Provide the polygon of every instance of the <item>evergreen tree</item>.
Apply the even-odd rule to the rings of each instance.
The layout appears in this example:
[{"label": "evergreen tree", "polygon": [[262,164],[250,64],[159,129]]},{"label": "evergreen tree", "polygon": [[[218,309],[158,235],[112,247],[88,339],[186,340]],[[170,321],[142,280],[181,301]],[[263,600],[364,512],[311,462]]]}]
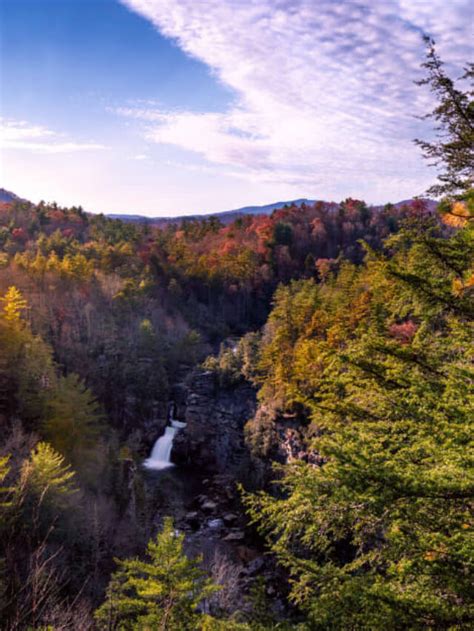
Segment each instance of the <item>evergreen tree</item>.
[{"label": "evergreen tree", "polygon": [[[304,336],[316,338],[312,353],[307,355],[306,372],[317,369],[320,378],[312,394],[294,373],[288,378],[294,394],[309,408],[316,438],[311,445],[322,465],[299,462],[283,467],[282,496],[276,498],[264,493],[246,498],[252,517],[269,538],[273,551],[292,574],[292,599],[306,611],[311,629],[382,629],[467,628],[474,620],[470,581],[473,570],[472,505],[474,498],[472,444],[474,411],[472,354],[474,299],[466,281],[472,272],[473,248],[472,230],[468,227],[447,239],[432,234],[426,229],[406,232],[391,240],[392,258],[372,256],[362,277],[368,296],[360,322],[333,340],[334,314],[327,326],[300,329],[297,348]],[[342,277],[331,291],[338,296],[338,283],[346,285]]]},{"label": "evergreen tree", "polygon": [[437,195],[462,193],[473,187],[474,183],[474,64],[468,64],[460,81],[470,84],[470,89],[462,90],[462,83],[457,85],[446,73],[442,62],[435,49],[434,41],[427,36],[427,59],[423,65],[428,75],[418,83],[422,85],[428,85],[439,101],[434,110],[426,116],[436,121],[438,134],[435,141],[415,140],[422,149],[425,157],[437,166],[441,166],[444,170],[439,176],[440,183],[432,186],[428,192]]},{"label": "evergreen tree", "polygon": [[21,322],[21,317],[27,306],[27,302],[23,297],[21,293],[15,286],[10,286],[4,297],[0,299],[3,304],[3,317],[8,323],[19,326]]},{"label": "evergreen tree", "polygon": [[0,409],[7,413],[17,412],[21,415],[24,421],[35,423],[41,418],[44,413],[48,388],[54,384],[55,380],[54,367],[51,348],[38,336],[33,335],[30,327],[23,317],[28,304],[16,287],[12,286],[0,300],[4,303],[3,310],[0,314]]},{"label": "evergreen tree", "polygon": [[34,504],[35,509],[42,506],[51,508],[55,512],[59,511],[75,491],[73,480],[75,473],[65,461],[65,458],[46,442],[40,442],[31,453],[29,458],[22,464],[20,480],[17,491],[20,496],[20,503],[25,503],[25,498]]},{"label": "evergreen tree", "polygon": [[207,616],[197,611],[198,605],[218,589],[209,581],[199,566],[202,558],[188,559],[183,550],[184,535],[176,533],[171,518],[165,518],[163,529],[149,544],[147,550],[150,561],[134,559],[118,561],[119,569],[113,576],[108,588],[106,600],[96,613],[96,619],[101,629],[153,629],[167,631],[192,631],[203,628]]},{"label": "evergreen tree", "polygon": [[102,416],[100,407],[92,393],[83,383],[78,376],[73,373],[64,377],[60,377],[56,387],[50,394],[44,427],[44,433],[53,446],[65,456],[75,466],[82,466],[91,454],[101,430]]}]

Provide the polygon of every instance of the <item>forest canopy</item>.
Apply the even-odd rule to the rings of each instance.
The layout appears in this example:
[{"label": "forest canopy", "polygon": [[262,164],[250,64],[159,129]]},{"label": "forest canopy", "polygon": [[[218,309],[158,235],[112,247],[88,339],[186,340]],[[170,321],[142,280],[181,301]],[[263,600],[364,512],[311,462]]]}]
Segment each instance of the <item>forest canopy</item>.
[{"label": "forest canopy", "polygon": [[[5,629],[101,629],[226,630],[467,629],[474,625],[473,577],[474,263],[474,104],[472,63],[459,80],[450,79],[432,41],[428,40],[423,85],[431,90],[437,104],[428,116],[437,126],[435,139],[415,141],[437,169],[438,181],[429,191],[441,199],[420,198],[376,208],[359,199],[286,206],[268,215],[242,216],[225,225],[216,217],[171,222],[160,227],[126,222],[51,203],[16,200],[0,204],[0,616]],[[142,464],[157,436],[175,428],[185,454],[184,478],[146,476]],[[203,418],[222,425],[199,426],[201,455],[216,463],[215,448],[225,469],[206,470],[175,411],[178,398],[181,418],[196,423]],[[243,396],[254,411],[241,422],[234,418]],[[225,556],[209,561],[207,543]],[[242,466],[231,469],[232,457]]]}]

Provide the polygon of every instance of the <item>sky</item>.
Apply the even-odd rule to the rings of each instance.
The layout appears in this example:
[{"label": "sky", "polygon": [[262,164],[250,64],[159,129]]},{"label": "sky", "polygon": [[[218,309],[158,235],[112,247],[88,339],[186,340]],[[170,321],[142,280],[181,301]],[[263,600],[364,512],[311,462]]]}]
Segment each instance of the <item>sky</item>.
[{"label": "sky", "polygon": [[55,201],[62,205],[82,205],[87,211],[165,216],[213,212],[304,197],[336,201],[350,196],[378,204],[421,195],[435,178],[435,172],[426,165],[412,139],[430,137],[432,123],[418,118],[434,107],[429,90],[413,83],[422,76],[423,34],[432,35],[449,72],[456,78],[473,55],[474,7],[472,0],[0,0],[0,186],[32,201]]}]

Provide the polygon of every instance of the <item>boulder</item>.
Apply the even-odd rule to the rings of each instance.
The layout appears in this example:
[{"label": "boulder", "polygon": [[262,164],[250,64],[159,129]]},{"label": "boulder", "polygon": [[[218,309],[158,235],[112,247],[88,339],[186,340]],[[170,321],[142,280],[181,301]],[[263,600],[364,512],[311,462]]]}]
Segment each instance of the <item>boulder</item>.
[{"label": "boulder", "polygon": [[217,519],[212,519],[208,521],[208,527],[214,530],[218,530],[224,527],[224,523],[222,519],[220,518],[215,518]]},{"label": "boulder", "polygon": [[209,513],[214,513],[217,509],[217,505],[214,501],[210,500],[207,500],[201,504],[201,508],[204,512]]},{"label": "boulder", "polygon": [[228,534],[222,539],[225,541],[243,541],[245,538],[245,533],[241,530],[234,530]]},{"label": "boulder", "polygon": [[236,514],[232,513],[227,513],[223,515],[223,520],[226,526],[233,526],[238,519],[238,517]]}]

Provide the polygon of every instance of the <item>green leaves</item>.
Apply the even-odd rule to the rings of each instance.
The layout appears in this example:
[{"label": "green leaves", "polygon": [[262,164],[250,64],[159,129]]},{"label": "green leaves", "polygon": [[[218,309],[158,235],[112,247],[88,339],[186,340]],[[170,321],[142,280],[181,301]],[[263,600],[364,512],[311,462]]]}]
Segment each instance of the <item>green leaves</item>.
[{"label": "green leaves", "polygon": [[102,413],[99,405],[90,390],[86,388],[78,376],[74,374],[58,378],[57,388],[51,393],[48,403],[48,409],[44,426],[44,431],[47,437],[58,450],[65,454],[71,463],[79,464],[81,459],[88,456],[95,445],[101,430]]},{"label": "green leaves", "polygon": [[14,489],[13,500],[13,508],[19,521],[19,525],[24,532],[26,537],[36,540],[55,538],[63,534],[62,530],[65,526],[72,499],[78,490],[74,483],[75,473],[66,462],[63,456],[53,449],[51,445],[41,441],[31,452],[29,458],[25,459],[22,464],[19,478]]},{"label": "green leaves", "polygon": [[298,323],[284,348],[286,371],[281,378],[275,363],[267,362],[262,402],[278,378],[285,387],[287,408],[295,401],[303,402],[310,413],[316,438],[306,440],[324,463],[320,466],[297,462],[283,467],[282,492],[278,498],[265,494],[245,497],[250,515],[266,536],[274,553],[292,574],[292,598],[306,613],[312,629],[458,628],[474,617],[470,589],[474,552],[472,513],[474,494],[474,464],[472,445],[474,409],[472,358],[473,323],[469,292],[457,293],[453,288],[453,279],[466,277],[473,262],[466,235],[457,232],[447,239],[433,233],[408,230],[389,243],[393,253],[389,260],[373,255],[348,285],[349,270],[344,270],[332,283],[319,287],[312,303],[313,317],[299,311],[309,287],[302,284],[292,290],[303,295],[287,304],[289,290],[280,292],[261,351],[262,357],[278,358],[276,341],[288,336],[288,318]]},{"label": "green leaves", "polygon": [[101,629],[157,629],[183,631],[202,628],[207,617],[197,611],[197,605],[220,588],[212,584],[200,567],[201,558],[189,559],[185,554],[183,548],[184,536],[174,530],[172,518],[165,518],[162,531],[147,546],[149,561],[134,559],[118,561],[119,569],[113,576],[108,588],[106,602],[96,611],[96,618]]},{"label": "green leaves", "polygon": [[75,474],[65,462],[64,457],[53,449],[48,443],[40,442],[32,452],[29,460],[24,463],[23,468],[23,475],[26,475],[32,488],[39,494],[50,492],[56,495],[70,494],[72,491],[71,481]]}]

